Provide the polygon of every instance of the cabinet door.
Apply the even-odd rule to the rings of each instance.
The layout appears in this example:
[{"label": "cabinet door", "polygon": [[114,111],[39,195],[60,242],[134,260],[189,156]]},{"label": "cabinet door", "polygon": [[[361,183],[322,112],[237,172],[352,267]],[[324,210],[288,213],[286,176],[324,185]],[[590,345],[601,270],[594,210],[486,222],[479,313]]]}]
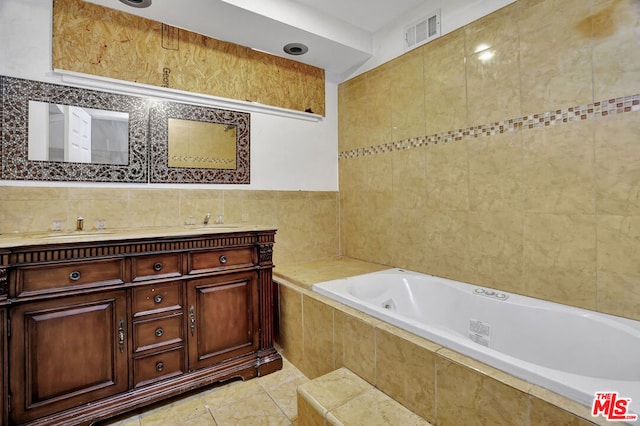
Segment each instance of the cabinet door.
[{"label": "cabinet door", "polygon": [[256,351],[259,345],[258,312],[258,279],[257,272],[252,271],[192,280],[188,281],[187,311],[189,366],[190,370],[207,367],[237,356]]},{"label": "cabinet door", "polygon": [[6,358],[6,347],[7,349],[6,340],[6,310],[2,308],[0,311],[0,425],[8,424],[7,421],[7,412],[6,408],[7,400],[7,389],[5,381],[7,377],[6,373],[7,369]]},{"label": "cabinet door", "polygon": [[11,418],[16,424],[128,390],[128,366],[126,314],[126,295],[124,290],[83,296],[67,297],[46,301],[27,303],[13,308],[11,313],[10,390],[12,397]]}]

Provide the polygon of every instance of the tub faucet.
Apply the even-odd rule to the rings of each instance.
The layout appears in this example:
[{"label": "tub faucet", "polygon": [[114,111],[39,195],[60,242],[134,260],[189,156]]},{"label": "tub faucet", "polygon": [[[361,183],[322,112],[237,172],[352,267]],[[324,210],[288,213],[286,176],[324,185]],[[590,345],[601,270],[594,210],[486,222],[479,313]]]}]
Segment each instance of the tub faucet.
[{"label": "tub faucet", "polygon": [[207,213],[204,218],[204,222],[202,222],[206,225],[208,224],[210,219],[211,215],[210,213]]}]

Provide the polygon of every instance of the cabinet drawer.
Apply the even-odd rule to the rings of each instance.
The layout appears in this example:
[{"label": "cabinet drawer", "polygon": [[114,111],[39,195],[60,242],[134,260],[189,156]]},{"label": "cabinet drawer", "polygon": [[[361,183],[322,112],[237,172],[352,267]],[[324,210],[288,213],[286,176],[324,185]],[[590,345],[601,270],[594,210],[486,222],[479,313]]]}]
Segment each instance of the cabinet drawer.
[{"label": "cabinet drawer", "polygon": [[105,259],[107,260],[79,261],[71,263],[27,267],[18,269],[17,295],[45,292],[49,290],[75,286],[82,286],[89,287],[123,283],[124,259]]},{"label": "cabinet drawer", "polygon": [[190,253],[189,264],[189,273],[201,273],[221,269],[245,267],[254,265],[256,261],[254,254],[255,250],[251,247],[243,247],[243,248],[219,250],[214,250],[195,252]]},{"label": "cabinet drawer", "polygon": [[179,348],[134,359],[134,386],[138,387],[171,377],[179,375],[184,373],[184,347]]},{"label": "cabinet drawer", "polygon": [[157,254],[145,256],[140,256],[132,258],[132,277],[133,281],[138,281],[148,279],[167,277],[177,277],[181,275],[180,268],[180,254],[176,253],[170,253],[168,254]]},{"label": "cabinet drawer", "polygon": [[140,286],[133,288],[133,307],[134,317],[163,312],[176,309],[181,309],[182,305],[182,286],[180,282],[169,282],[160,284]]},{"label": "cabinet drawer", "polygon": [[158,348],[169,345],[180,343],[183,341],[183,315],[180,313],[175,315],[149,320],[135,322],[133,326],[133,332],[134,352],[140,352]]}]

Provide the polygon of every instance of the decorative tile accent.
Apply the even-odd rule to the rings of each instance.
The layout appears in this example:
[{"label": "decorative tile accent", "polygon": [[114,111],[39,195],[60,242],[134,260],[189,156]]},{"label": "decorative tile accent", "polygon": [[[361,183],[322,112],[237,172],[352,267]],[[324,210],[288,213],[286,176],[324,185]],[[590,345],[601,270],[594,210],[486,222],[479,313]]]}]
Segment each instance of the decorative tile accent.
[{"label": "decorative tile accent", "polygon": [[339,152],[339,160],[369,156],[436,144],[456,142],[471,138],[476,138],[517,131],[557,125],[584,120],[590,120],[602,117],[630,112],[640,111],[640,94],[599,101],[592,104],[582,105],[541,113],[533,114],[517,118],[429,135],[418,137],[347,151]]}]

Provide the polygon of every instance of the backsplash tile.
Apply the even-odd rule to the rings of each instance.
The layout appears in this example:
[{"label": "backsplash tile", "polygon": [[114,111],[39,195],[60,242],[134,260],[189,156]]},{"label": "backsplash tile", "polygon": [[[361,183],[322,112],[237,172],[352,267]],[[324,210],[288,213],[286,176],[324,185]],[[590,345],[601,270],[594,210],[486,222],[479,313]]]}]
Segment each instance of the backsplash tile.
[{"label": "backsplash tile", "polygon": [[104,219],[107,229],[185,226],[188,218],[192,217],[195,225],[202,225],[206,213],[211,213],[211,223],[215,222],[220,214],[225,223],[249,223],[272,226],[278,230],[276,236],[277,248],[274,252],[274,263],[290,263],[336,257],[339,253],[338,209],[339,197],[338,192],[290,191],[256,191],[203,189],[133,188],[0,186],[4,199],[0,206],[0,233],[35,232],[50,232],[53,220],[60,220],[64,231],[75,231],[76,218],[81,215],[85,220],[85,230],[96,229],[98,219]]}]

